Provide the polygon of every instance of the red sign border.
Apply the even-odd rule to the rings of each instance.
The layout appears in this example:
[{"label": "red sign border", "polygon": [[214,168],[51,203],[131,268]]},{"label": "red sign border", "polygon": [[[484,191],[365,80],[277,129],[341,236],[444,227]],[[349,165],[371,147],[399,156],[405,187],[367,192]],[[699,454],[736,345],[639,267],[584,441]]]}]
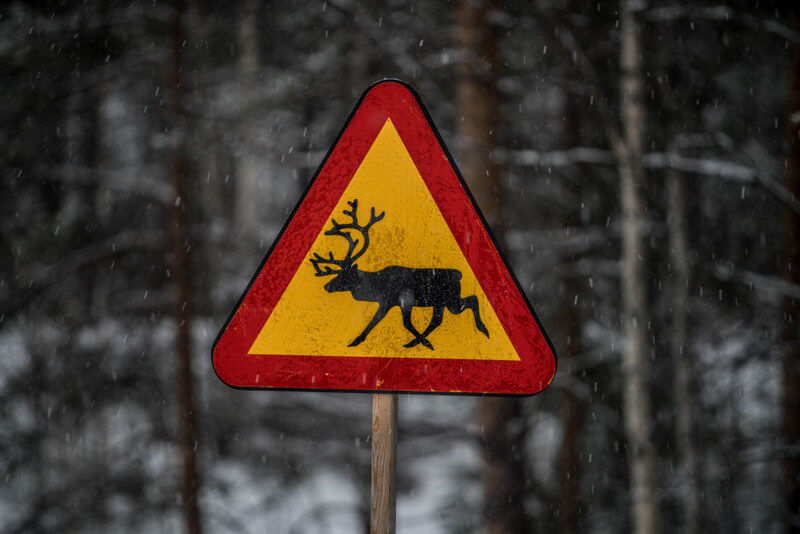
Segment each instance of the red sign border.
[{"label": "red sign border", "polygon": [[[281,391],[286,390],[382,393],[415,393],[508,396],[531,396],[544,390],[554,378],[557,367],[556,352],[504,255],[430,116],[414,89],[403,81],[387,79],[373,84],[362,95],[216,338],[211,351],[213,369],[222,382],[236,389]],[[338,201],[387,118],[392,121],[454,236],[522,361],[328,356],[248,355],[249,349],[316,238],[328,221],[332,207]],[[277,387],[265,381],[270,374],[290,377]],[[442,385],[454,380],[470,389],[461,391]],[[524,317],[528,313],[539,331],[533,332]],[[460,188],[447,187],[453,176],[458,180]],[[396,387],[382,389],[379,384],[388,380]],[[424,378],[423,389],[414,386],[421,374]],[[239,313],[250,304],[255,309],[249,314]],[[261,278],[265,268],[276,275]],[[266,288],[266,279],[279,290]],[[465,207],[470,207],[475,216],[471,217]],[[317,181],[324,172],[325,182]],[[517,291],[502,291],[513,286]],[[545,356],[535,362],[536,354]]]}]

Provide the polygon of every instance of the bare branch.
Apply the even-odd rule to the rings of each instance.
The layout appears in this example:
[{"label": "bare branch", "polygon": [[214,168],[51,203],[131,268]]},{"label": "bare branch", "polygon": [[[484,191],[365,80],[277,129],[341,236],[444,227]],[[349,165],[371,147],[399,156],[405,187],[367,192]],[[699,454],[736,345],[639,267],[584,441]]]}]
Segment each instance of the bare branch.
[{"label": "bare branch", "polygon": [[571,57],[580,74],[584,77],[589,94],[591,103],[605,126],[605,133],[612,151],[617,160],[622,161],[625,156],[625,148],[620,139],[619,131],[617,127],[617,116],[609,98],[603,90],[599,75],[582,47],[568,26],[560,22],[551,9],[545,6],[543,2],[540,0],[535,3],[538,11],[551,27],[553,35]]},{"label": "bare branch", "polygon": [[800,45],[800,33],[773,20],[763,20],[748,14],[735,10],[723,5],[705,7],[686,5],[672,5],[643,11],[644,18],[649,21],[667,21],[679,19],[720,21],[744,26],[755,30],[773,34],[781,38]]},{"label": "bare branch", "polygon": [[800,299],[800,286],[785,281],[779,278],[760,274],[733,266],[719,263],[712,266],[712,274],[717,278],[724,281],[738,283],[746,285],[752,290],[755,288],[762,292],[781,297],[786,296],[792,297],[796,299]]},{"label": "bare branch", "polygon": [[57,286],[68,276],[81,269],[100,262],[131,249],[157,249],[164,246],[162,240],[148,231],[126,231],[91,244],[76,250],[55,263],[39,268],[21,268],[19,272],[28,272],[33,273],[29,279],[26,291],[4,297],[3,304],[0,308],[0,315],[10,314],[23,307],[33,300],[38,294],[52,287]]},{"label": "bare branch", "polygon": [[[789,191],[784,186],[753,167],[725,160],[706,158],[693,158],[660,152],[643,154],[642,161],[644,167],[650,169],[672,169],[688,173],[722,178],[738,182],[756,182],[782,203],[800,215],[800,200]],[[544,167],[564,167],[580,164],[597,164],[613,165],[617,161],[612,152],[592,147],[576,147],[561,151],[547,151],[525,150],[515,151],[499,150],[494,152],[493,156],[497,161],[512,165]]]}]

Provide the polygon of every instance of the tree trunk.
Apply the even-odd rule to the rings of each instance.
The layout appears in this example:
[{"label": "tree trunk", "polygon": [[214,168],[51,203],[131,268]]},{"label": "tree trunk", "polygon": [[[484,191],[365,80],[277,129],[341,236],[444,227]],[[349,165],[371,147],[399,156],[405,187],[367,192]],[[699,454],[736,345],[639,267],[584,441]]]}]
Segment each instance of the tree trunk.
[{"label": "tree trunk", "polygon": [[183,0],[175,0],[172,33],[172,61],[169,72],[170,109],[172,152],[169,172],[174,189],[175,199],[168,207],[168,235],[169,243],[168,264],[170,268],[173,288],[173,314],[176,330],[176,377],[178,418],[180,437],[179,445],[182,458],[182,496],[184,517],[187,534],[197,534],[201,533],[199,510],[197,498],[199,484],[196,466],[196,447],[197,441],[193,395],[193,384],[190,355],[190,271],[187,187],[188,162],[185,151],[185,128],[182,109],[182,60],[184,43],[183,18],[184,9]]},{"label": "tree trunk", "polygon": [[258,203],[257,186],[258,179],[253,142],[253,120],[258,72],[260,61],[255,2],[248,2],[241,17],[238,35],[239,52],[240,106],[239,122],[240,132],[240,143],[236,150],[236,162],[235,225],[248,243],[255,238],[257,229],[257,207]]},{"label": "tree trunk", "polygon": [[499,242],[503,242],[504,232],[502,217],[503,189],[499,174],[499,165],[493,161],[490,154],[495,145],[498,124],[499,98],[495,84],[499,77],[500,61],[495,27],[487,19],[490,12],[496,9],[495,0],[459,0],[456,14],[456,43],[462,54],[459,70],[457,93],[458,114],[457,123],[459,165],[471,191]]},{"label": "tree trunk", "polygon": [[620,11],[621,33],[621,109],[623,133],[620,167],[622,222],[622,281],[623,307],[621,316],[624,339],[623,348],[624,407],[625,427],[628,444],[628,462],[630,471],[633,531],[640,534],[652,534],[658,531],[658,506],[655,488],[655,452],[651,435],[651,413],[649,393],[647,388],[648,324],[646,309],[647,276],[646,263],[647,256],[644,235],[644,203],[643,192],[645,175],[641,159],[644,135],[645,119],[641,65],[641,31],[635,12],[638,0],[621,0]]},{"label": "tree trunk", "polygon": [[[673,393],[675,408],[676,444],[679,460],[679,470],[683,516],[682,531],[687,534],[697,534],[699,527],[699,496],[697,476],[697,456],[693,441],[692,390],[690,383],[692,374],[691,363],[688,353],[688,336],[687,331],[690,308],[689,296],[690,270],[688,250],[687,218],[685,184],[682,176],[675,169],[668,169],[666,176],[668,207],[667,218],[670,248],[670,263],[673,271],[672,298],[672,329],[674,372]],[[667,148],[670,156],[678,156],[675,148]]]},{"label": "tree trunk", "polygon": [[[786,448],[783,464],[785,503],[785,532],[790,533],[800,533],[800,335],[797,327],[800,316],[799,301],[787,295],[782,298],[782,322],[780,330],[780,344],[783,366],[783,431]],[[800,44],[789,43],[791,56],[789,68],[789,89],[787,107],[786,142],[788,150],[785,169],[785,186],[796,198],[800,197]],[[800,285],[800,216],[789,207],[783,206],[783,249],[782,278],[789,284]],[[800,9],[791,16],[794,28],[800,32]]]},{"label": "tree trunk", "polygon": [[[460,168],[475,198],[498,240],[502,243],[503,233],[501,211],[503,192],[498,166],[490,157],[497,133],[499,100],[495,84],[500,66],[495,26],[489,21],[489,16],[496,7],[493,1],[460,0],[456,14],[456,42],[462,53],[457,91],[458,107],[457,128],[459,143]],[[518,398],[486,397],[479,399],[477,418],[480,430],[480,443],[485,463],[484,491],[487,532],[491,534],[504,534],[529,532],[529,525],[524,509],[525,476],[524,453],[526,427]]]},{"label": "tree trunk", "polygon": [[572,296],[576,294],[572,265],[565,260],[560,270],[564,292],[561,296],[561,323],[564,329],[562,335],[566,342],[559,351],[562,370],[561,381],[564,385],[561,402],[562,437],[559,475],[560,479],[559,511],[560,521],[560,530],[562,534],[576,534],[579,530],[580,455],[579,440],[581,424],[581,417],[579,400],[575,393],[573,385],[578,378],[573,373],[573,359],[580,342],[580,334],[577,309],[573,304]]},{"label": "tree trunk", "polygon": [[[580,318],[579,309],[573,297],[578,293],[574,263],[575,257],[569,256],[561,259],[559,274],[561,287],[559,309],[559,321],[562,328],[561,336],[564,341],[558,350],[561,372],[559,380],[562,385],[560,416],[563,430],[560,451],[559,475],[560,479],[559,505],[560,533],[565,534],[576,534],[580,527],[579,517],[580,505],[580,456],[579,442],[583,420],[580,401],[576,393],[579,378],[574,371],[574,358],[581,348]],[[575,94],[567,89],[565,94],[564,121],[564,141],[565,149],[578,145],[580,128],[578,104]],[[578,208],[569,208],[562,221],[562,228],[576,228],[580,222]],[[578,172],[573,176],[567,176],[570,190],[578,196],[583,179],[582,173]],[[564,9],[561,16],[568,16],[568,10]]]}]

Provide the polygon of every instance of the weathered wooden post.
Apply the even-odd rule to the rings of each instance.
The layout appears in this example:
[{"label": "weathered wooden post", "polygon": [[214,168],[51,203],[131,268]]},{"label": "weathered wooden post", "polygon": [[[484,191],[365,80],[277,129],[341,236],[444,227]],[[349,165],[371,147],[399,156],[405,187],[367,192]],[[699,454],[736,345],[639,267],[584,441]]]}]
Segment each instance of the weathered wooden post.
[{"label": "weathered wooden post", "polygon": [[375,393],[373,397],[371,490],[370,525],[370,534],[394,534],[396,523],[396,472],[397,464],[396,460],[397,438],[398,394],[381,394]]}]

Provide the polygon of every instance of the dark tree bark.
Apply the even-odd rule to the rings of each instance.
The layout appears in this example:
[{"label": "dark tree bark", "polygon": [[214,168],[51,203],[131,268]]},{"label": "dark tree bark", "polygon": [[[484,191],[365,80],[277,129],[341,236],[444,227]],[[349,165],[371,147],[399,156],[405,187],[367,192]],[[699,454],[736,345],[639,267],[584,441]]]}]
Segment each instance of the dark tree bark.
[{"label": "dark tree bark", "polygon": [[245,6],[239,21],[238,43],[239,47],[238,73],[240,81],[240,101],[239,128],[241,139],[238,148],[236,169],[237,173],[236,181],[235,218],[236,225],[248,244],[254,243],[258,224],[258,170],[254,159],[255,153],[253,140],[256,136],[253,121],[257,99],[258,72],[260,63],[257,20],[257,2],[249,1]]},{"label": "dark tree bark", "polygon": [[[566,260],[560,268],[560,275],[564,289],[561,299],[561,314],[562,335],[565,342],[559,351],[562,370],[560,379],[564,385],[561,400],[561,416],[563,432],[562,436],[559,467],[560,483],[559,505],[560,531],[564,534],[576,534],[579,530],[580,453],[579,448],[579,440],[582,423],[580,402],[573,387],[574,383],[578,379],[573,372],[573,360],[580,342],[580,334],[577,309],[573,304],[572,295],[576,294],[572,264]],[[574,216],[567,219],[569,227],[573,224]]]},{"label": "dark tree bark", "polygon": [[201,530],[199,508],[197,499],[199,484],[196,463],[197,430],[194,407],[190,344],[191,309],[190,303],[191,281],[191,271],[189,251],[188,206],[188,163],[185,151],[185,127],[182,106],[183,78],[182,65],[185,36],[183,28],[184,0],[175,0],[172,27],[172,52],[168,78],[172,150],[169,173],[174,190],[175,200],[168,206],[168,264],[171,272],[173,295],[173,314],[176,331],[175,342],[177,401],[179,432],[179,446],[182,458],[181,482],[183,511],[187,534],[199,534]]},{"label": "dark tree bark", "polygon": [[[687,215],[687,196],[684,178],[677,170],[669,169],[666,174],[668,213],[667,218],[670,248],[670,261],[673,273],[672,294],[672,357],[674,364],[673,395],[675,406],[675,436],[679,462],[683,531],[687,534],[697,534],[699,527],[699,490],[697,476],[697,453],[694,445],[693,434],[694,419],[693,412],[693,391],[691,387],[692,365],[689,353],[688,332],[690,316],[690,304],[689,289],[691,268],[689,262]],[[668,148],[668,154],[678,157],[677,149]]]},{"label": "dark tree bark", "polygon": [[[562,257],[558,273],[561,286],[559,308],[560,335],[563,340],[558,351],[561,370],[559,380],[562,385],[560,415],[563,430],[561,442],[558,473],[560,480],[558,508],[561,534],[576,534],[580,529],[579,513],[580,509],[580,480],[581,474],[579,441],[583,422],[580,399],[576,393],[576,388],[580,379],[574,370],[574,357],[581,351],[580,311],[573,298],[580,291],[576,286],[575,258],[571,256]],[[564,123],[564,143],[566,150],[579,142],[580,122],[579,103],[573,91],[565,90]],[[576,208],[568,208],[561,222],[564,228],[576,228],[580,222],[579,212]],[[567,175],[570,190],[578,196],[583,177],[580,171]],[[569,6],[562,10],[562,16],[568,16]]]},{"label": "dark tree bark", "polygon": [[[503,191],[499,167],[490,157],[498,131],[499,97],[495,83],[499,76],[500,61],[495,27],[490,20],[496,5],[492,0],[479,1],[461,0],[458,4],[456,14],[456,42],[462,53],[457,91],[458,105],[457,125],[459,137],[460,168],[475,198],[498,240],[503,241],[502,213]],[[480,430],[480,442],[485,464],[484,488],[486,525],[488,534],[504,534],[529,532],[529,522],[524,511],[525,474],[524,449],[526,430],[519,399],[487,397],[479,399],[477,417]]]},{"label": "dark tree bark", "polygon": [[495,145],[498,129],[499,95],[495,84],[500,75],[500,60],[497,39],[497,29],[488,18],[493,10],[497,9],[495,0],[459,0],[456,13],[456,42],[461,54],[457,92],[458,115],[457,120],[457,132],[459,136],[459,165],[472,192],[497,239],[502,243],[504,236],[502,221],[503,187],[501,182],[499,165],[489,155]]},{"label": "dark tree bark", "polygon": [[[783,431],[786,448],[783,465],[785,504],[785,532],[790,533],[800,533],[800,332],[797,327],[800,316],[800,301],[786,294],[783,298],[779,345],[783,359]],[[790,42],[789,87],[786,117],[786,136],[787,150],[785,173],[785,187],[796,198],[800,197],[800,45]],[[800,285],[800,216],[787,206],[783,207],[783,246],[782,277],[789,284]],[[796,10],[792,17],[795,30],[800,32],[800,10]]]}]

